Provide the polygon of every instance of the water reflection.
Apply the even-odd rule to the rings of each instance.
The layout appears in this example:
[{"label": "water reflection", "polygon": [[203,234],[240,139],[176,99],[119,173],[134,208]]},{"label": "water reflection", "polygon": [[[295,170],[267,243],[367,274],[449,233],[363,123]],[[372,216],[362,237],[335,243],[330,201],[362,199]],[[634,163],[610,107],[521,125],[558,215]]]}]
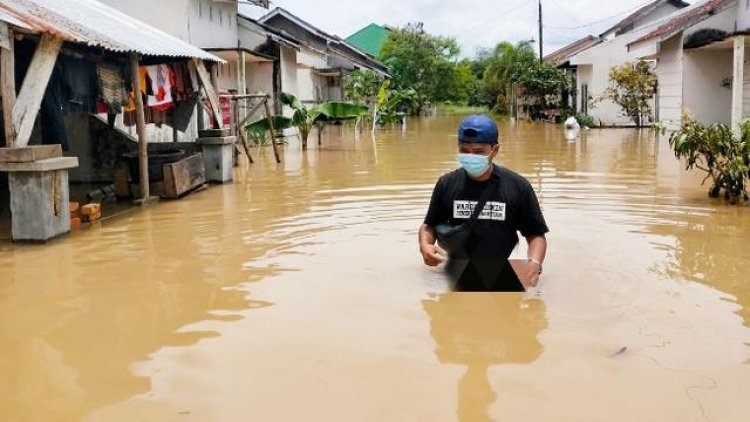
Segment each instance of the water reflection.
[{"label": "water reflection", "polygon": [[537,360],[545,349],[537,337],[547,327],[546,306],[542,300],[524,300],[523,295],[511,294],[452,293],[441,294],[434,300],[423,300],[422,305],[430,320],[430,333],[436,343],[435,354],[441,363],[466,366],[466,372],[458,383],[458,406],[456,414],[461,422],[487,421],[494,420],[490,415],[489,408],[499,397],[490,384],[488,371],[493,366],[507,364],[529,364]]}]

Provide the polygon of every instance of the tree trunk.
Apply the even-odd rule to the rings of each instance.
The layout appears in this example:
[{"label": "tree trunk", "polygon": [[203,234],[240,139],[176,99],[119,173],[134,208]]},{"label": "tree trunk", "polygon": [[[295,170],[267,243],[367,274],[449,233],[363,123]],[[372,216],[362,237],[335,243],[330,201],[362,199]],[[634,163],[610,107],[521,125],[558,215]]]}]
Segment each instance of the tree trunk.
[{"label": "tree trunk", "polygon": [[307,143],[309,134],[309,130],[306,130],[300,129],[300,134],[302,145],[302,149],[305,150],[307,149]]}]

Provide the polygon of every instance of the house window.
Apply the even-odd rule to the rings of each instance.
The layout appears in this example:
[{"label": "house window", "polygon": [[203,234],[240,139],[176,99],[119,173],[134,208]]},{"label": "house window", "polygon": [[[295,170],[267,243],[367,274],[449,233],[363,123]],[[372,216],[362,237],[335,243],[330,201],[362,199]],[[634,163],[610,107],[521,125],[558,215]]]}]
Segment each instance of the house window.
[{"label": "house window", "polygon": [[581,113],[586,114],[588,114],[588,107],[589,97],[588,88],[588,84],[582,84],[581,89]]}]

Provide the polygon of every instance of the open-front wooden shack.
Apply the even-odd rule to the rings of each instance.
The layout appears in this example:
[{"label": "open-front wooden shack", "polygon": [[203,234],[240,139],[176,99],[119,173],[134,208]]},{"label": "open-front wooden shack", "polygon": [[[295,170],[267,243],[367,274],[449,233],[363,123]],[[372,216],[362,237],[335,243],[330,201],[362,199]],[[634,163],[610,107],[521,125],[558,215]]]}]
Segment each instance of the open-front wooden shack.
[{"label": "open-front wooden shack", "polygon": [[[189,112],[190,117],[196,115],[197,103],[204,102],[217,125],[221,120],[219,99],[210,68],[221,59],[152,27],[95,0],[1,0],[0,5],[0,86],[2,102],[4,148],[0,156],[0,171],[8,172],[13,220],[13,239],[43,241],[71,230],[67,213],[59,210],[68,206],[67,172],[78,165],[78,158],[69,152],[62,156],[67,144],[60,139],[66,137],[65,126],[55,135],[57,108],[69,107],[71,103],[83,108],[83,114],[104,113],[111,117],[127,107],[137,130],[139,181],[149,180],[148,165],[148,141],[146,131],[146,114],[153,98],[162,99],[171,92],[155,92],[144,87],[144,77],[164,78],[152,83],[154,87],[172,83],[173,74],[144,75],[146,66],[163,66],[179,63],[187,74],[183,80],[192,80],[194,86],[193,107]],[[68,92],[53,85],[62,62],[70,57],[96,66],[96,73],[83,74],[74,66],[65,69],[66,75],[81,84],[97,84],[104,100],[104,110],[89,109],[86,101],[53,101],[50,107],[50,97],[60,97]],[[140,183],[140,202],[148,202],[151,196],[148,183]],[[115,69],[103,76],[100,69]],[[28,228],[41,225],[40,231]],[[35,143],[48,145],[34,148]],[[49,146],[61,143],[62,148]]]}]

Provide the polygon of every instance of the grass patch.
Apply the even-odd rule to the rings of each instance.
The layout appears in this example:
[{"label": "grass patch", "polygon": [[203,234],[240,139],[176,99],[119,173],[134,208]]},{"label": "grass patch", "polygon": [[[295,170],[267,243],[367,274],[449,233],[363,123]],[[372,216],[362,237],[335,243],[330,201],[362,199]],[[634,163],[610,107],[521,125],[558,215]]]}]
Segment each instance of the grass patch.
[{"label": "grass patch", "polygon": [[439,104],[437,107],[438,114],[485,114],[490,112],[489,108],[478,106],[472,106],[452,104]]}]

